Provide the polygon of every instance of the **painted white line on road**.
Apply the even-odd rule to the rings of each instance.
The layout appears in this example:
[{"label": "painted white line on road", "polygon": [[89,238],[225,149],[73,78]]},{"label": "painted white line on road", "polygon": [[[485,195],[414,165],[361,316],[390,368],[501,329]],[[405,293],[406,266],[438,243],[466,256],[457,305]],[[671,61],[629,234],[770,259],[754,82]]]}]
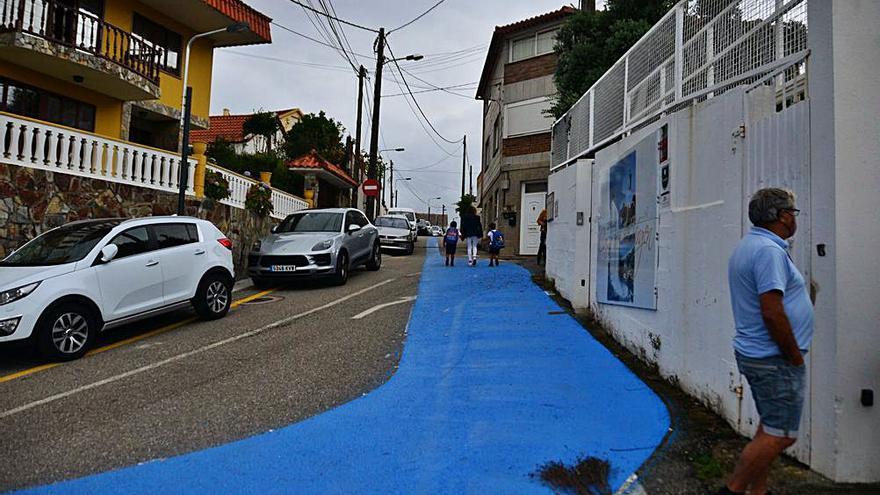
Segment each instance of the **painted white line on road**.
[{"label": "painted white line on road", "polygon": [[0,419],[5,418],[30,409],[66,398],[82,392],[86,391],[173,363],[218,347],[260,334],[268,330],[276,328],[336,305],[397,280],[391,278],[337,299],[320,306],[266,325],[257,329],[232,337],[147,365],[64,392],[53,395],[0,413]]},{"label": "painted white line on road", "polygon": [[408,302],[416,300],[416,296],[406,296],[400,298],[396,301],[380,304],[364,311],[352,317],[351,319],[361,319],[377,311],[391,306]]}]

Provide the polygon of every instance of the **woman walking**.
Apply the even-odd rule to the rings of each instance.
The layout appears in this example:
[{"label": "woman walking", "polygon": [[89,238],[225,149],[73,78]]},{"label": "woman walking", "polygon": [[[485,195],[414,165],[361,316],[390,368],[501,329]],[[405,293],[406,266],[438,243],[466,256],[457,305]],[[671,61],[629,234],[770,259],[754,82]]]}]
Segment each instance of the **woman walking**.
[{"label": "woman walking", "polygon": [[467,211],[462,212],[461,217],[461,236],[466,239],[467,246],[468,264],[471,266],[476,266],[477,254],[477,247],[483,235],[483,227],[474,207],[470,207]]}]

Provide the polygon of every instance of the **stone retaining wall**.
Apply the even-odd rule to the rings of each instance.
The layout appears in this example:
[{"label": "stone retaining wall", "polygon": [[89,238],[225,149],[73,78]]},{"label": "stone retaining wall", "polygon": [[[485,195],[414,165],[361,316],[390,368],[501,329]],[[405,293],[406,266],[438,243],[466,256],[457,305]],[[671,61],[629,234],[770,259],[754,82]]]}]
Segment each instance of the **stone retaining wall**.
[{"label": "stone retaining wall", "polygon": [[[136,217],[175,214],[178,197],[171,193],[104,181],[0,163],[0,259],[40,233],[68,222],[89,218]],[[212,221],[234,244],[233,254],[237,278],[244,278],[248,250],[253,242],[268,233],[273,222],[272,218],[261,218],[250,212],[207,200],[190,199],[186,202],[186,214]]]}]

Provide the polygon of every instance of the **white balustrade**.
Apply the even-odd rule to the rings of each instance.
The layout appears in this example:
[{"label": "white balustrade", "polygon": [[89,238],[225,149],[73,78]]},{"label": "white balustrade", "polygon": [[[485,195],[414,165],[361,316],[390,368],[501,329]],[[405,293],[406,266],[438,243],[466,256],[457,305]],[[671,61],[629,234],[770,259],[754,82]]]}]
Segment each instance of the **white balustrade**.
[{"label": "white balustrade", "polygon": [[[0,161],[14,165],[39,169],[176,193],[178,189],[178,176],[180,157],[173,153],[119,140],[110,139],[93,134],[0,112]],[[189,160],[187,194],[192,195],[195,160]]]},{"label": "white balustrade", "polygon": [[[224,176],[229,184],[230,196],[219,202],[234,207],[244,209],[248,190],[259,181],[235,173],[221,167],[208,165],[207,170],[215,172]],[[271,216],[277,219],[282,219],[292,213],[308,208],[308,203],[303,199],[285,192],[273,188],[272,193],[273,212]]]}]

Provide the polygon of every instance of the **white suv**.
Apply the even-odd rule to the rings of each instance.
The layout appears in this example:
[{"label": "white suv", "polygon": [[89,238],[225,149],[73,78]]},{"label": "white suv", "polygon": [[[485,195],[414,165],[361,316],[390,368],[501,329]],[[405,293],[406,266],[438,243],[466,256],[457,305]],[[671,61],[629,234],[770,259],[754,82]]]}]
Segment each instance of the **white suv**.
[{"label": "white suv", "polygon": [[191,304],[203,319],[222,318],[230,309],[234,272],[231,250],[233,244],[210,222],[194,218],[173,216],[132,219],[107,219],[78,221],[45,232],[0,261],[0,343],[30,339],[47,358],[70,360],[83,356],[93,342],[98,332]]}]

